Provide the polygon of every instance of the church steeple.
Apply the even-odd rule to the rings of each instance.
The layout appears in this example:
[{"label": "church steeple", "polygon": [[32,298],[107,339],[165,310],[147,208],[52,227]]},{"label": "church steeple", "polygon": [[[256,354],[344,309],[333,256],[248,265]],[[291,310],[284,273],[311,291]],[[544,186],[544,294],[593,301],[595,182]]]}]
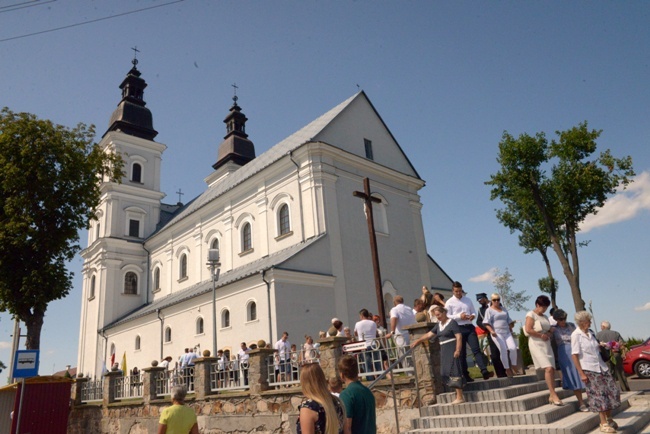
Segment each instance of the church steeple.
[{"label": "church steeple", "polygon": [[[146,103],[143,99],[144,91],[147,85],[136,66],[138,62],[135,56],[132,62],[133,66],[121,84],[122,98],[117,108],[113,113],[110,120],[108,129],[105,134],[111,131],[119,131],[148,140],[153,140],[158,133],[153,128],[153,123],[151,111],[145,107]],[[137,53],[137,48],[133,49]]]},{"label": "church steeple", "polygon": [[235,89],[235,94],[233,97],[233,104],[228,115],[224,120],[227,133],[224,137],[224,141],[219,145],[217,162],[212,166],[215,170],[228,162],[233,162],[241,167],[255,158],[255,151],[253,142],[249,140],[245,130],[246,121],[248,120],[241,110],[237,103],[238,99],[236,93],[237,85],[232,85]]}]

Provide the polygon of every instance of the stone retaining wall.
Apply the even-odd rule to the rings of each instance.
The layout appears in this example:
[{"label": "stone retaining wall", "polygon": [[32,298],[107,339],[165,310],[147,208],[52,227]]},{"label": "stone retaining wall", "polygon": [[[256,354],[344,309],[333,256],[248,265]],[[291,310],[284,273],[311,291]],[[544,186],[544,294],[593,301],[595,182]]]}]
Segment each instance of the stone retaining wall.
[{"label": "stone retaining wall", "polygon": [[[189,395],[186,404],[194,409],[198,417],[199,428],[202,434],[238,434],[249,433],[264,434],[295,433],[298,407],[304,398],[299,387],[269,391],[263,368],[268,359],[269,350],[256,350],[251,352],[249,360],[249,379],[251,386],[249,391],[224,393],[209,395],[209,365],[214,359],[206,358],[198,360],[195,369],[195,393]],[[117,373],[108,373],[104,379],[104,398],[101,404],[82,404],[79,397],[82,383],[87,379],[77,379],[73,392],[74,403],[69,420],[68,434],[140,434],[157,432],[160,411],[171,404],[169,398],[161,399],[155,395],[154,378],[161,368],[144,368],[144,396],[140,399],[114,401],[111,384]],[[410,420],[419,416],[419,407],[434,403],[436,390],[440,390],[433,374],[439,367],[439,345],[427,345],[418,346],[413,354],[418,380],[420,400],[414,374],[395,377],[394,384],[400,427],[402,431],[410,426]],[[396,432],[394,395],[391,380],[382,380],[373,390],[377,405],[378,434],[392,434]],[[336,362],[341,355],[341,346],[346,340],[339,338],[327,338],[320,341],[321,364],[327,378],[337,375]],[[430,324],[419,324],[409,328],[413,340],[432,328]]]}]

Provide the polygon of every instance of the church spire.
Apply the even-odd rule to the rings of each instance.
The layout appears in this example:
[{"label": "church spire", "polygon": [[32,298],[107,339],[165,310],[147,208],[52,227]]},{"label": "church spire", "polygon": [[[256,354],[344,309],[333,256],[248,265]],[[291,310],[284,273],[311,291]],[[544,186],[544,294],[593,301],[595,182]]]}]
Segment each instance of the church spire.
[{"label": "church spire", "polygon": [[238,98],[236,94],[238,86],[233,84],[234,91],[233,104],[230,108],[230,112],[224,120],[227,133],[218,149],[218,161],[212,166],[215,170],[228,162],[233,162],[241,167],[255,158],[255,151],[253,142],[249,140],[245,131],[246,117],[241,111],[241,107],[237,104]]},{"label": "church spire", "polygon": [[151,111],[145,107],[146,103],[143,98],[144,90],[147,86],[145,80],[141,78],[141,74],[137,67],[138,62],[137,57],[138,48],[134,46],[134,58],[132,62],[133,66],[121,84],[122,98],[117,108],[113,113],[110,120],[108,129],[105,134],[111,131],[120,131],[125,133],[131,135],[149,140],[153,140],[158,133],[153,128],[153,123]]}]

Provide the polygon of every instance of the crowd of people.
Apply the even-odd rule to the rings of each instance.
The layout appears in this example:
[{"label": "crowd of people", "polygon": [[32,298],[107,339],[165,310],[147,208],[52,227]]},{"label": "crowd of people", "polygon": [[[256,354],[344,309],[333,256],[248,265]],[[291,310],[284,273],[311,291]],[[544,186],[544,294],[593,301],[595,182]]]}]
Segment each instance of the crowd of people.
[{"label": "crowd of people", "polygon": [[[422,287],[422,296],[415,300],[412,308],[405,305],[403,297],[395,295],[387,329],[382,327],[380,317],[363,308],[359,312],[359,319],[352,328],[345,326],[340,319],[334,317],[328,330],[319,333],[319,338],[338,336],[347,338],[348,342],[365,342],[367,351],[355,356],[345,355],[338,361],[339,378],[326,378],[318,362],[318,344],[307,334],[299,352],[289,341],[287,332],[273,345],[266,345],[274,350],[276,381],[299,381],[306,399],[299,407],[297,433],[347,434],[348,433],[376,433],[375,399],[371,391],[360,382],[360,371],[375,373],[387,368],[387,362],[369,356],[377,338],[392,339],[398,348],[414,347],[427,340],[438,339],[440,344],[440,373],[442,382],[457,394],[452,404],[464,403],[463,386],[474,380],[470,375],[467,363],[467,346],[471,350],[482,378],[487,381],[495,372],[498,377],[511,377],[520,374],[517,347],[512,330],[514,324],[498,293],[475,295],[480,307],[478,312],[458,281],[451,286],[453,295],[448,301],[441,293],[431,293],[426,287]],[[556,391],[556,368],[561,372],[562,388],[573,392],[577,400],[579,411],[599,412],[601,432],[614,433],[618,427],[610,412],[620,405],[620,389],[615,380],[615,375],[624,390],[630,390],[621,371],[622,361],[613,342],[623,343],[620,335],[604,321],[597,336],[590,328],[592,316],[585,311],[575,313],[575,324],[566,320],[568,316],[564,310],[556,309],[550,317],[545,314],[551,303],[548,297],[541,295],[535,301],[535,307],[526,314],[523,332],[528,338],[528,345],[535,369],[543,370],[549,394],[549,404],[559,406],[564,405]],[[434,328],[412,343],[405,327],[421,321],[434,322]],[[192,367],[197,356],[189,347],[176,364],[183,368]],[[494,373],[490,372],[479,342],[479,334],[486,338]],[[236,357],[237,363],[247,362],[250,349],[243,341]],[[221,349],[217,355],[220,370],[227,371],[228,358]],[[160,365],[168,367],[173,358],[167,356]],[[372,375],[364,375],[370,382],[376,378]],[[603,356],[604,347],[613,352]],[[165,422],[161,416],[161,431]]]}]

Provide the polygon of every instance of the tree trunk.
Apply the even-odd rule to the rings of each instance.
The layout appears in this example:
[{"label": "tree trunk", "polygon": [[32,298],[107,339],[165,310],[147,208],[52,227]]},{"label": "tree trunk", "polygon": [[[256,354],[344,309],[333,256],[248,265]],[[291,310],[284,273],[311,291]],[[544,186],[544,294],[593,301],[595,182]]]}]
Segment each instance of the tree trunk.
[{"label": "tree trunk", "polygon": [[540,250],[541,253],[546,266],[547,272],[549,279],[551,299],[552,305],[554,309],[557,309],[556,297],[557,289],[555,284],[555,280],[553,276],[551,267],[549,259],[547,254],[545,250]]},{"label": "tree trunk", "polygon": [[551,236],[553,248],[563,268],[563,270],[571,289],[574,305],[576,312],[585,310],[585,304],[582,298],[577,276],[573,272],[568,259],[564,253],[556,236]]},{"label": "tree trunk", "polygon": [[22,319],[26,325],[27,331],[27,335],[25,345],[26,349],[33,350],[40,349],[40,340],[41,332],[44,321],[44,311],[34,309],[34,312],[27,315]]}]

